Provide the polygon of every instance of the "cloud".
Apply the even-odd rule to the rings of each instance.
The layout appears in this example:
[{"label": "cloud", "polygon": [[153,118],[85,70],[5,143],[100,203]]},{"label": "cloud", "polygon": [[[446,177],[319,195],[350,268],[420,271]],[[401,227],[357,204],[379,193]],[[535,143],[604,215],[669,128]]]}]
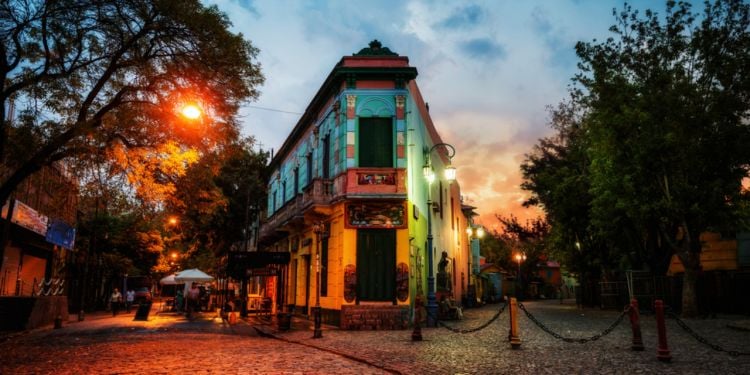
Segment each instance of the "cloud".
[{"label": "cloud", "polygon": [[[477,206],[481,221],[490,228],[497,222],[493,214],[514,214],[522,220],[540,215],[540,210],[522,208],[521,203],[528,193],[521,190],[520,163],[540,137],[550,134],[545,107],[559,102],[567,96],[566,87],[576,70],[575,41],[605,40],[612,22],[612,6],[621,6],[621,0],[577,2],[573,0],[546,1],[542,0],[502,1],[472,0],[463,6],[454,2],[429,0],[335,1],[201,0],[208,4],[215,4],[231,18],[234,31],[243,33],[260,50],[259,59],[266,77],[261,96],[254,106],[302,113],[340,57],[357,52],[375,38],[393,51],[409,58],[410,64],[418,69],[417,83],[425,100],[430,103],[432,119],[444,141],[455,145],[457,153],[454,162],[463,194],[469,204]],[[244,132],[255,135],[266,149],[278,149],[301,116],[245,107],[242,111]],[[634,7],[641,9],[652,5],[644,0],[634,0]]]},{"label": "cloud", "polygon": [[474,5],[469,5],[469,6],[458,8],[448,17],[436,24],[437,28],[450,29],[459,29],[477,26],[481,19],[483,14],[481,7]]},{"label": "cloud", "polygon": [[[252,0],[229,0],[229,3],[236,5],[250,13],[255,15],[256,16],[260,16],[260,14],[254,5],[254,1]],[[225,9],[225,6],[221,8]]]},{"label": "cloud", "polygon": [[472,57],[487,59],[505,58],[507,55],[505,48],[501,45],[488,38],[477,38],[461,43],[460,48],[462,51]]}]

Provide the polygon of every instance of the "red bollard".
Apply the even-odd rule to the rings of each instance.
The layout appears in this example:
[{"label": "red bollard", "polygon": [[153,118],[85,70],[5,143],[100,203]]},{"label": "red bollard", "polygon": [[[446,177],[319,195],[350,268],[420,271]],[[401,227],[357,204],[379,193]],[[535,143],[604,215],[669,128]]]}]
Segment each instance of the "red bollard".
[{"label": "red bollard", "polygon": [[521,345],[518,323],[518,307],[516,298],[510,298],[510,326],[509,339],[512,349],[519,349]]},{"label": "red bollard", "polygon": [[658,338],[657,359],[664,362],[669,362],[671,358],[670,350],[668,349],[667,342],[665,321],[664,314],[664,306],[663,301],[659,300],[655,300],[654,305],[655,308]]},{"label": "red bollard", "polygon": [[423,304],[420,296],[417,296],[415,300],[414,317],[414,326],[411,337],[412,341],[422,341],[421,325]]},{"label": "red bollard", "polygon": [[633,298],[630,305],[629,316],[633,336],[632,341],[631,350],[636,351],[643,351],[644,349],[641,332],[639,318],[639,310],[638,303],[637,299]]}]

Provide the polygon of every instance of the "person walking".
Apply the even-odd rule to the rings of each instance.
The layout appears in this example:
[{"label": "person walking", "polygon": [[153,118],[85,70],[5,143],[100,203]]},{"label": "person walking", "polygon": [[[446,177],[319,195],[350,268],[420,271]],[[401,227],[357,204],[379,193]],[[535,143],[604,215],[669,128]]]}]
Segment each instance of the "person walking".
[{"label": "person walking", "polygon": [[131,313],[131,307],[134,301],[135,295],[135,291],[131,289],[126,292],[126,309],[127,313]]},{"label": "person walking", "polygon": [[111,307],[112,311],[112,317],[116,316],[119,310],[119,306],[122,301],[122,296],[118,288],[114,288],[114,289],[111,295],[110,302]]},{"label": "person walking", "polygon": [[195,283],[193,283],[190,290],[188,292],[188,316],[192,318],[192,312],[198,310],[199,310],[199,299],[200,291]]}]

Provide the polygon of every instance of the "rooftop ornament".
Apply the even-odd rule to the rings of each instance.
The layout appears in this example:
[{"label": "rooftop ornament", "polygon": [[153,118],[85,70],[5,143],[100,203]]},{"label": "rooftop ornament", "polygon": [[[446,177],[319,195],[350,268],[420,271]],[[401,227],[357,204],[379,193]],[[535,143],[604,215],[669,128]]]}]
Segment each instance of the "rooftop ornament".
[{"label": "rooftop ornament", "polygon": [[369,43],[369,47],[361,49],[358,53],[353,54],[353,56],[399,56],[398,54],[393,52],[387,47],[383,47],[381,42],[376,39]]}]

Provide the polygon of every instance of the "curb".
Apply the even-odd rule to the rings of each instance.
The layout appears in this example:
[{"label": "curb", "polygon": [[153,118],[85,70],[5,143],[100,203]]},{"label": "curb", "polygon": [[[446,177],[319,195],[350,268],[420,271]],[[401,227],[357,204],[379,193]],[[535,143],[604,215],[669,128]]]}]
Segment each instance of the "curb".
[{"label": "curb", "polygon": [[333,354],[377,368],[392,374],[400,375],[403,373],[398,370],[374,363],[368,360],[345,353],[340,352],[335,350],[319,346],[304,342],[288,339],[277,335],[272,332],[267,332],[260,327],[253,325],[252,326],[258,333],[262,337],[274,339],[288,343],[299,345],[315,349]]}]

